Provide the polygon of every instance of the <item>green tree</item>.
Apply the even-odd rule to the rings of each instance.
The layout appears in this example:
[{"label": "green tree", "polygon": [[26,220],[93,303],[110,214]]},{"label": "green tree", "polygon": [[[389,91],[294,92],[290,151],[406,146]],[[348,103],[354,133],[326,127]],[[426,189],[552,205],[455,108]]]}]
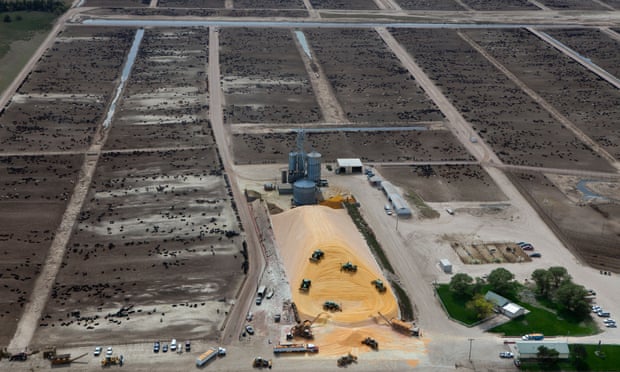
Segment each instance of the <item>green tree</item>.
[{"label": "green tree", "polygon": [[567,280],[570,280],[571,278],[566,269],[567,268],[557,266],[555,267],[551,267],[547,270],[550,276],[550,284],[555,288],[559,288],[562,283]]},{"label": "green tree", "polygon": [[492,313],[494,306],[491,302],[487,301],[482,294],[478,293],[474,295],[473,299],[466,304],[467,309],[474,310],[476,313],[478,319],[484,319],[488,317]]},{"label": "green tree", "polygon": [[582,318],[589,314],[589,304],[585,298],[588,292],[583,286],[575,284],[570,281],[564,281],[562,285],[558,289],[555,294],[557,303],[564,307],[564,308],[577,317]]},{"label": "green tree", "polygon": [[472,297],[472,288],[473,278],[467,274],[463,273],[457,273],[452,277],[449,285],[449,289],[459,297]]},{"label": "green tree", "polygon": [[558,361],[559,353],[558,351],[552,348],[548,348],[544,346],[540,346],[538,349],[537,358],[539,363],[547,366],[551,366],[555,365]]},{"label": "green tree", "polygon": [[587,357],[587,351],[584,345],[580,344],[574,344],[571,351],[572,362],[576,369],[577,370],[587,370],[588,364],[584,361]]},{"label": "green tree", "polygon": [[502,294],[507,294],[511,292],[515,288],[514,275],[509,271],[503,268],[498,268],[490,272],[487,280],[491,287],[493,291]]},{"label": "green tree", "polygon": [[539,294],[543,296],[548,296],[550,289],[550,285],[551,275],[547,270],[543,269],[536,269],[531,275],[532,280],[536,283],[536,289]]}]

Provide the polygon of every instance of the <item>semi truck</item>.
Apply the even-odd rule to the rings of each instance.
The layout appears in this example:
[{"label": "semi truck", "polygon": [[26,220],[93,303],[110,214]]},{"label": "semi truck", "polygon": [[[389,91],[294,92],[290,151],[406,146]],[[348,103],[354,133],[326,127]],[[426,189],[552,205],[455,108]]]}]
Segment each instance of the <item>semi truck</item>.
[{"label": "semi truck", "polygon": [[197,367],[201,367],[214,358],[218,355],[218,350],[213,347],[208,350],[199,356],[196,360],[196,365]]},{"label": "semi truck", "polygon": [[283,353],[304,353],[308,352],[317,353],[319,350],[318,346],[312,344],[298,343],[300,344],[294,343],[282,343],[275,345],[273,350],[274,354]]}]

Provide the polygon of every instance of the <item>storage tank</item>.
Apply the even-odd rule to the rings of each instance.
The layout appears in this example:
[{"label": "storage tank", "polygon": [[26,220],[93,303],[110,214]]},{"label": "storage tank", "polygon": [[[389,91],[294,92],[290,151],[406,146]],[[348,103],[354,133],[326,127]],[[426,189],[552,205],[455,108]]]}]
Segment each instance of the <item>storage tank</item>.
[{"label": "storage tank", "polygon": [[289,174],[294,174],[297,168],[296,162],[297,164],[297,153],[295,152],[291,152],[289,153],[288,162],[288,170]]},{"label": "storage tank", "polygon": [[307,154],[307,178],[311,181],[318,183],[321,177],[321,154],[315,151],[313,151]]},{"label": "storage tank", "polygon": [[305,205],[316,204],[316,186],[315,182],[305,179],[295,181],[293,189],[293,197],[295,205]]}]

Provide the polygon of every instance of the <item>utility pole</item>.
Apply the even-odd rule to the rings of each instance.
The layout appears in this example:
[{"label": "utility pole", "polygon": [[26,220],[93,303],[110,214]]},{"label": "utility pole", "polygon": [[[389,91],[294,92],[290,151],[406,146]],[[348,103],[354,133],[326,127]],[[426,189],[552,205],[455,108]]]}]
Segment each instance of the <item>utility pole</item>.
[{"label": "utility pole", "polygon": [[470,338],[468,339],[469,343],[469,355],[468,357],[470,363],[471,361],[472,345],[473,340],[475,339],[472,338]]}]

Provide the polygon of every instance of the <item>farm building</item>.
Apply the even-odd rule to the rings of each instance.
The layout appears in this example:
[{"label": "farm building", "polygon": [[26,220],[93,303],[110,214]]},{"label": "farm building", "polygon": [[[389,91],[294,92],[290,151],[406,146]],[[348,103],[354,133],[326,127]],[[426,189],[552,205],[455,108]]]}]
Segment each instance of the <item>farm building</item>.
[{"label": "farm building", "polygon": [[519,359],[536,359],[537,357],[538,349],[540,346],[544,346],[550,349],[554,349],[559,352],[558,359],[568,359],[570,355],[568,344],[566,342],[556,341],[517,341],[516,344],[517,355]]},{"label": "farm building", "polygon": [[357,174],[357,173],[361,174],[363,170],[363,166],[361,160],[356,158],[341,158],[337,160],[337,164],[336,173],[339,174]]},{"label": "farm building", "polygon": [[394,185],[387,181],[381,182],[381,187],[387,198],[391,203],[394,210],[398,217],[408,218],[412,216],[411,210],[408,204],[402,197]]},{"label": "farm building", "polygon": [[526,313],[526,309],[516,304],[511,302],[507,299],[500,295],[494,292],[490,291],[484,296],[486,300],[494,304],[496,309],[502,313],[510,318],[515,318]]},{"label": "farm building", "polygon": [[450,274],[452,271],[452,266],[451,262],[447,259],[440,259],[439,264],[441,269],[446,273]]}]

